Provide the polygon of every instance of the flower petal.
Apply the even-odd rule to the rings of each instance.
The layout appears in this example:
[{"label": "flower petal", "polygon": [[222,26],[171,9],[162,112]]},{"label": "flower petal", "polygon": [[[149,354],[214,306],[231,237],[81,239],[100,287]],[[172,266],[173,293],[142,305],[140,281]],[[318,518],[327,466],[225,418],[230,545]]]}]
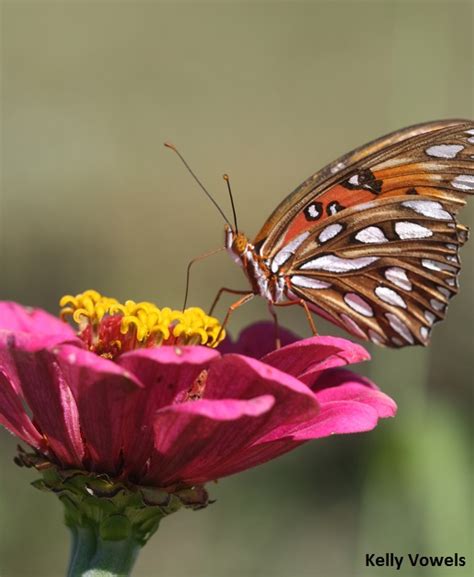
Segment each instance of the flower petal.
[{"label": "flower petal", "polygon": [[143,386],[132,374],[115,363],[89,352],[67,345],[58,348],[55,360],[61,375],[67,382],[76,404],[79,415],[81,432],[87,449],[87,457],[90,461],[89,468],[100,472],[117,473],[121,464],[122,452],[126,439],[136,435],[136,421],[129,418],[129,412],[134,403],[134,397],[138,395]]},{"label": "flower petal", "polygon": [[296,448],[306,441],[296,441],[291,437],[283,437],[283,438],[270,441],[259,442],[251,446],[246,447],[242,450],[228,456],[228,458],[215,463],[205,471],[197,470],[193,471],[191,476],[186,479],[186,483],[190,485],[205,483],[210,479],[216,480],[248,469],[263,464]]},{"label": "flower petal", "polygon": [[205,397],[213,399],[231,398],[248,399],[258,396],[263,393],[273,394],[277,402],[274,415],[275,421],[282,421],[288,423],[294,423],[306,420],[309,415],[317,415],[318,407],[314,394],[296,378],[262,362],[242,355],[228,354],[210,365]]},{"label": "flower petal", "polygon": [[372,382],[365,378],[343,369],[336,369],[322,373],[316,384],[318,390],[315,394],[321,407],[320,414],[314,419],[296,427],[288,427],[275,431],[264,439],[265,441],[272,440],[282,437],[284,433],[290,434],[295,441],[304,441],[339,434],[363,432],[374,428],[380,418],[393,417],[396,413],[397,408],[396,404],[391,398],[380,391]]},{"label": "flower petal", "polygon": [[[2,370],[15,390],[21,395],[22,385],[21,379],[17,373],[14,356],[12,355],[12,351],[17,350],[21,350],[32,354],[45,349],[52,350],[58,345],[66,342],[62,335],[39,334],[22,332],[14,332],[0,329],[0,370]],[[71,339],[74,344],[81,342],[76,339]]]},{"label": "flower petal", "polygon": [[171,404],[183,391],[187,391],[201,371],[207,368],[212,361],[220,357],[220,353],[213,349],[202,346],[164,346],[147,349],[138,349],[120,356],[116,361],[119,365],[137,377],[144,386],[148,392],[153,392],[153,412],[160,408]]},{"label": "flower petal", "polygon": [[[6,331],[0,331],[0,368],[15,389],[19,392],[21,382],[21,391],[24,399],[32,412],[34,425],[45,439],[48,446],[61,462],[70,466],[81,467],[84,450],[80,430],[77,408],[68,385],[58,366],[53,349],[36,349],[37,341],[35,337],[26,333],[11,334]],[[74,346],[74,350],[81,350]]]},{"label": "flower petal", "polygon": [[274,405],[275,399],[270,395],[264,395],[248,400],[225,399],[221,400],[201,400],[164,408],[157,414],[155,422],[155,439],[156,453],[152,459],[147,477],[166,486],[196,473],[197,468],[205,473],[211,471],[215,460],[224,454],[232,453],[235,447],[250,442],[251,433],[256,427],[252,421],[261,422]]},{"label": "flower petal", "polygon": [[12,433],[36,449],[42,448],[42,437],[32,423],[23,406],[20,396],[4,374],[0,370],[0,423]]},{"label": "flower petal", "polygon": [[339,402],[327,403],[321,410],[320,417],[318,420],[308,424],[298,430],[293,432],[293,439],[296,441],[303,441],[340,434],[345,434],[368,431],[373,429],[377,424],[379,416],[376,410],[369,404],[351,401],[337,401]]},{"label": "flower petal", "polygon": [[75,332],[67,323],[41,309],[37,308],[25,307],[14,302],[6,301],[0,301],[0,329],[30,333],[39,334],[61,335],[66,339],[75,338]]},{"label": "flower petal", "polygon": [[266,363],[294,376],[309,385],[313,382],[319,372],[327,369],[367,360],[371,357],[363,347],[348,340],[336,337],[328,337],[316,336],[311,338],[298,341],[276,350],[264,356],[261,360]]},{"label": "flower petal", "polygon": [[317,388],[316,397],[323,407],[329,402],[348,401],[362,403],[371,406],[376,412],[379,418],[387,418],[395,416],[397,409],[396,403],[387,395],[381,392],[375,384],[365,377],[355,374],[348,370],[342,369],[338,369],[322,373],[315,384]]}]

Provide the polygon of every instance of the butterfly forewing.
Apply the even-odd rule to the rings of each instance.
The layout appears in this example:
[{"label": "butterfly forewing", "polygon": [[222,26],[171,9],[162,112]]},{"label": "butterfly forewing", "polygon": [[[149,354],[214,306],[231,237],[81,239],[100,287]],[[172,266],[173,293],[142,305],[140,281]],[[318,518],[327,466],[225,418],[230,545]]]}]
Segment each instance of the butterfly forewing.
[{"label": "butterfly forewing", "polygon": [[427,344],[433,325],[444,317],[448,301],[457,291],[457,277],[460,269],[458,250],[467,238],[467,229],[456,222],[456,212],[465,203],[466,195],[474,191],[474,123],[470,121],[441,121],[412,127],[377,140],[342,157],[308,179],[280,204],[257,236],[254,243],[259,256],[271,266],[271,272],[286,277],[288,299],[302,298],[318,313],[357,336],[388,346]]},{"label": "butterfly forewing", "polygon": [[306,230],[311,230],[315,223],[352,206],[389,195],[418,194],[444,199],[463,206],[465,194],[474,190],[474,123],[470,121],[443,121],[417,126],[386,136],[343,156],[308,179],[280,204],[256,236],[254,243],[264,255],[270,255],[281,246]]}]

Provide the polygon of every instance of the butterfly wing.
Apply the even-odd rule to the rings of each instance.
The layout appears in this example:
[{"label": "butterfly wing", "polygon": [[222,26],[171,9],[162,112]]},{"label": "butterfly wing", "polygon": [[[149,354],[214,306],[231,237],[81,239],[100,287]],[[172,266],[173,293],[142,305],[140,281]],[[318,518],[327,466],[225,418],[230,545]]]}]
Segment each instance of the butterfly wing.
[{"label": "butterfly wing", "polygon": [[302,233],[310,229],[318,222],[351,206],[390,195],[417,194],[434,197],[451,202],[455,205],[454,211],[464,204],[466,193],[474,192],[474,122],[467,120],[447,120],[418,125],[393,133],[354,150],[314,174],[293,191],[274,211],[255,238],[254,244],[263,255],[270,255]]},{"label": "butterfly wing", "polygon": [[286,277],[289,298],[304,298],[314,310],[355,335],[386,346],[401,346],[428,343],[432,326],[444,317],[448,301],[457,291],[457,277],[460,269],[458,250],[467,238],[467,229],[455,221],[456,212],[465,202],[465,195],[474,191],[474,123],[467,121],[443,121],[413,127],[380,139],[341,158],[307,180],[279,206],[261,230],[255,241],[256,249],[272,270]]},{"label": "butterfly wing", "polygon": [[457,278],[460,268],[458,252],[466,237],[465,229],[456,224],[448,206],[430,199],[403,196],[389,198],[356,206],[346,210],[343,220],[338,214],[317,225],[293,258],[283,266],[291,291],[290,297],[304,298],[314,310],[355,335],[385,346],[401,346],[428,343],[433,325],[444,318],[448,301],[457,291]]}]

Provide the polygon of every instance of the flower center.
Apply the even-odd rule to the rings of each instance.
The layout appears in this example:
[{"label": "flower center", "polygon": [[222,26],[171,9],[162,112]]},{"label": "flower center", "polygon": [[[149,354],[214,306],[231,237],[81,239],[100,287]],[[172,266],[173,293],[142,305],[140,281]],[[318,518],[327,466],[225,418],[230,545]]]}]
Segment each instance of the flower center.
[{"label": "flower center", "polygon": [[203,345],[214,348],[224,339],[225,333],[217,319],[209,316],[200,308],[194,307],[181,311],[173,310],[167,307],[160,309],[152,303],[128,300],[123,304],[113,298],[106,297],[94,290],[89,290],[75,296],[67,295],[60,299],[61,318],[71,317],[78,326],[78,334],[90,350],[104,357],[112,359],[125,352],[138,348],[146,348],[164,345]]}]

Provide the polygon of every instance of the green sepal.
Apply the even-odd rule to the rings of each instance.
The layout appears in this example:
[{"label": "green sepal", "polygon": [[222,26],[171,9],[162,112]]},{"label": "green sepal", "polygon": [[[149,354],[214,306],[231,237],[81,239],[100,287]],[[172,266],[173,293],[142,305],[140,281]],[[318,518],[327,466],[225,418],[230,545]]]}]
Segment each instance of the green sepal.
[{"label": "green sepal", "polygon": [[72,529],[92,529],[104,541],[120,541],[131,539],[143,546],[155,532],[164,517],[177,511],[183,507],[195,510],[206,507],[210,502],[206,489],[202,486],[188,487],[171,491],[149,486],[142,486],[112,478],[105,474],[98,474],[76,469],[63,469],[36,454],[28,454],[21,451],[16,460],[18,464],[29,467],[34,467],[42,474],[42,478],[33,481],[32,485],[39,490],[55,493],[64,505],[65,511],[65,524]]}]

